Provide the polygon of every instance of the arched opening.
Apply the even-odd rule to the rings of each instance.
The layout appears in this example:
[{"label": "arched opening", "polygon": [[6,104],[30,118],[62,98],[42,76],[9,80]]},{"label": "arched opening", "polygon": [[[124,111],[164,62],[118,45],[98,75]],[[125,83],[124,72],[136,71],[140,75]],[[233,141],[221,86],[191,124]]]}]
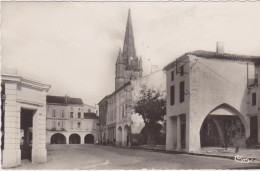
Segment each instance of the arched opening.
[{"label": "arched opening", "polygon": [[122,145],[122,128],[121,125],[118,129],[118,145]]},{"label": "arched opening", "polygon": [[85,144],[94,144],[94,136],[91,134],[89,134],[85,136],[84,141]]},{"label": "arched opening", "polygon": [[125,146],[129,146],[129,126],[127,125],[126,124],[124,128],[124,132],[123,136],[124,134],[123,141],[123,145]]},{"label": "arched opening", "polygon": [[241,120],[241,114],[232,107],[226,104],[222,104],[210,112],[207,116],[203,122],[201,127],[200,134],[201,147],[225,147],[240,146],[244,146],[245,144],[245,128],[243,120],[243,117]]},{"label": "arched opening", "polygon": [[77,134],[71,134],[69,138],[69,144],[80,144],[80,136]]},{"label": "arched opening", "polygon": [[54,133],[51,137],[51,144],[66,144],[66,138],[63,134],[57,133],[55,135]]}]

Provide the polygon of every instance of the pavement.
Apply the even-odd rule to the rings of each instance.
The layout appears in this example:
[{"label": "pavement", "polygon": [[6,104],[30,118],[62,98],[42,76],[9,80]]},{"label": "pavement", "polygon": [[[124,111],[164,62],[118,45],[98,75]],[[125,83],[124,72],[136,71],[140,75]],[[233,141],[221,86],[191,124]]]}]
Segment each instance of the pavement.
[{"label": "pavement", "polygon": [[260,162],[260,149],[241,148],[240,147],[239,152],[236,153],[235,150],[237,150],[233,147],[230,147],[226,149],[225,148],[217,147],[207,147],[201,148],[201,150],[195,152],[189,153],[182,151],[175,151],[169,152],[171,151],[166,151],[165,146],[166,145],[160,145],[152,146],[142,145],[140,146],[132,146],[131,148],[148,150],[152,151],[174,153],[179,153],[193,155],[205,156],[212,157],[216,157],[225,158],[234,159],[234,157],[238,155],[244,157],[255,160],[255,161]]},{"label": "pavement", "polygon": [[48,160],[46,163],[38,164],[33,164],[27,160],[23,160],[21,166],[11,169],[14,170],[26,170],[30,169],[37,170],[50,170],[48,169],[57,170],[88,170],[121,169],[125,170],[130,169],[177,169],[237,169],[241,168],[252,169],[260,168],[260,164],[255,162],[247,163],[242,163],[232,160],[225,158],[212,157],[202,156],[183,154],[173,153],[175,154],[167,153],[160,151],[156,152],[152,151],[129,148],[116,148],[112,146],[94,145],[89,144],[81,145],[76,145],[56,144],[47,146]]}]

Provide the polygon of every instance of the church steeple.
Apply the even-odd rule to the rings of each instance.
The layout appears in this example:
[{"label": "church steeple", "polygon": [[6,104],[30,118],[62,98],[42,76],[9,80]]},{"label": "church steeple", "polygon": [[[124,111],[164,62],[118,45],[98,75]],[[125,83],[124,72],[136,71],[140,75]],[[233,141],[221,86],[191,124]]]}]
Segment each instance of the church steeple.
[{"label": "church steeple", "polygon": [[128,15],[127,24],[125,34],[125,36],[123,50],[123,56],[126,61],[129,61],[130,56],[131,57],[136,58],[136,53],[135,49],[134,38],[132,25],[131,16],[131,12],[129,8]]}]

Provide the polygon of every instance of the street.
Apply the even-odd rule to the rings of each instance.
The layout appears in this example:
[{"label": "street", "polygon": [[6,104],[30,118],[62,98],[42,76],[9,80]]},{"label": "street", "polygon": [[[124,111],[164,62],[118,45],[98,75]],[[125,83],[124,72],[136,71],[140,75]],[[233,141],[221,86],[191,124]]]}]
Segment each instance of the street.
[{"label": "street", "polygon": [[159,152],[155,152],[147,151],[139,149],[134,149],[116,148],[111,146],[93,145],[64,145],[60,144],[58,145],[51,145],[47,146],[48,152],[47,158],[48,158],[47,163],[37,164],[32,164],[27,160],[22,160],[22,166],[17,167],[11,169],[51,169],[55,170],[64,169],[82,170],[97,169],[221,169],[244,168],[260,168],[259,164],[253,162],[245,164],[243,163],[239,163],[233,160],[229,159],[218,158],[212,157],[196,156],[184,154],[170,154]]}]

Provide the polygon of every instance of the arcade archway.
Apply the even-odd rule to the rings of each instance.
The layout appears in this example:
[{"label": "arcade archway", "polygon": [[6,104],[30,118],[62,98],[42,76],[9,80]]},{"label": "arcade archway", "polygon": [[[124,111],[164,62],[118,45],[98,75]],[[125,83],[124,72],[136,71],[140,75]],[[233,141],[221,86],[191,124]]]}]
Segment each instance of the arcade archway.
[{"label": "arcade archway", "polygon": [[71,134],[69,138],[69,144],[80,144],[80,136],[77,134]]},{"label": "arcade archway", "polygon": [[118,145],[122,145],[122,128],[123,127],[119,126],[118,131],[118,139],[117,142],[118,140]]},{"label": "arcade archway", "polygon": [[87,144],[94,144],[94,135],[91,134],[87,134],[84,139],[84,143]]},{"label": "arcade archway", "polygon": [[223,104],[211,111],[205,119],[202,124],[200,132],[200,137],[201,147],[224,147],[235,146],[239,145],[240,146],[244,146],[245,144],[245,128],[242,116],[240,113],[230,106],[226,104]]},{"label": "arcade archway", "polygon": [[66,138],[63,134],[57,133],[56,133],[52,135],[51,138],[51,144],[66,144]]}]

